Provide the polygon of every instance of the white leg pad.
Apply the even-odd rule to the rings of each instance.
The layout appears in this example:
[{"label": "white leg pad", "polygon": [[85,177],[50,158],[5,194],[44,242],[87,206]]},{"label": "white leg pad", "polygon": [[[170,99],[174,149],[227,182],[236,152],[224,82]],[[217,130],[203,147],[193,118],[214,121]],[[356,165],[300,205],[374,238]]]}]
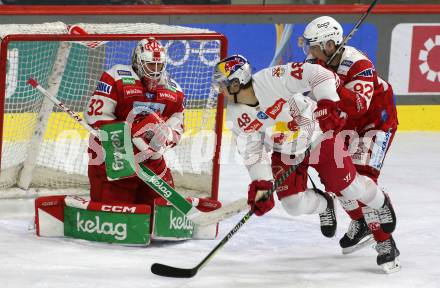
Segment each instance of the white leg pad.
[{"label": "white leg pad", "polygon": [[286,197],[281,200],[282,205],[284,209],[289,215],[294,216],[298,216],[304,214],[318,214],[324,212],[327,207],[327,200],[321,195],[317,193],[311,189],[307,189],[306,191],[293,195]]},{"label": "white leg pad", "polygon": [[351,200],[358,200],[370,207],[375,209],[379,209],[383,204],[385,199],[383,193],[374,181],[368,177],[361,175],[357,174],[354,180],[348,187],[341,191],[341,193],[346,199]]}]

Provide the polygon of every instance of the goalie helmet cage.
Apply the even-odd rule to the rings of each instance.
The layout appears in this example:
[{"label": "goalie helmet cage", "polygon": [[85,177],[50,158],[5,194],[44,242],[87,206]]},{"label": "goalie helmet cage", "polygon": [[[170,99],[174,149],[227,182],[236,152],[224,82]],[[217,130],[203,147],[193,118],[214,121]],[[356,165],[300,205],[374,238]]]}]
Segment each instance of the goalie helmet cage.
[{"label": "goalie helmet cage", "polygon": [[[71,188],[72,192],[88,190],[87,165],[89,160],[87,152],[88,132],[36,90],[25,83],[31,76],[74,112],[85,113],[87,102],[97,86],[101,74],[115,64],[131,64],[131,54],[138,40],[151,36],[161,41],[167,52],[167,70],[185,92],[185,131],[180,143],[164,155],[171,169],[177,190],[191,196],[202,196],[217,199],[218,193],[219,161],[223,118],[223,95],[218,95],[212,84],[213,67],[218,60],[226,56],[227,40],[223,35],[208,30],[156,24],[76,24],[86,31],[88,35],[68,35],[68,26],[60,22],[31,25],[1,25],[0,34],[2,39],[0,51],[0,143],[1,151],[0,198],[27,196],[27,188]],[[9,189],[17,186],[23,189]],[[3,191],[20,191],[9,193]]]}]

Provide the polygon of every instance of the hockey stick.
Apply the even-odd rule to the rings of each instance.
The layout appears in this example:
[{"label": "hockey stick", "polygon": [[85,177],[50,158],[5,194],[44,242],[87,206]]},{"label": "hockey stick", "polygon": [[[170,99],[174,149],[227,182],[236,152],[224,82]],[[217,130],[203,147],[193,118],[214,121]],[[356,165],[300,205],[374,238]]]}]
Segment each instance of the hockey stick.
[{"label": "hockey stick", "polygon": [[[172,187],[170,186],[146,166],[142,165],[141,169],[136,169],[137,176],[162,197],[170,203],[183,214],[195,223],[199,225],[204,225],[213,224],[232,216],[239,212],[244,210],[248,207],[246,198],[239,199],[229,205],[210,212],[204,212],[197,209]],[[74,119],[78,123],[93,135],[100,139],[100,133],[85,122],[81,117],[81,116],[71,110],[39,84],[35,79],[30,78],[27,83],[47,97],[55,104]],[[132,163],[133,167],[137,167],[136,163]]]},{"label": "hockey stick", "polygon": [[[239,230],[251,217],[254,213],[253,209],[250,209],[242,218],[230,231],[211,251],[199,264],[192,268],[180,268],[166,265],[158,263],[154,263],[151,267],[151,272],[157,275],[161,276],[179,278],[190,278],[196,275],[213,257]],[[303,157],[299,163],[290,167],[274,182],[273,186],[266,195],[270,195],[274,193],[279,186],[293,173],[305,158],[309,155],[310,151],[310,146],[301,157]]]},{"label": "hockey stick", "polygon": [[357,30],[358,30],[360,26],[369,14],[376,4],[377,4],[378,0],[374,0],[370,5],[366,12],[364,12],[355,25],[348,35],[344,38],[342,42],[337,49],[326,63],[330,64],[335,57],[342,52],[342,50],[347,43],[352,37]]}]

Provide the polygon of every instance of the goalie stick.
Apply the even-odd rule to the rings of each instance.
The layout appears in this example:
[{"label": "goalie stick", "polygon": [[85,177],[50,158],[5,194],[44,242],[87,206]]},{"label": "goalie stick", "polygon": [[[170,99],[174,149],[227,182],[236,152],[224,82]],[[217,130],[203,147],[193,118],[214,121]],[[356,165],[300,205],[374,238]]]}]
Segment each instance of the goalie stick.
[{"label": "goalie stick", "polygon": [[342,42],[337,49],[326,63],[330,64],[335,57],[342,52],[342,50],[347,43],[352,37],[357,30],[358,30],[360,26],[369,14],[376,4],[377,4],[378,0],[374,0],[370,5],[366,12],[364,12],[360,18],[358,20],[353,28],[348,35],[344,38]]},{"label": "goalie stick", "polygon": [[[243,217],[230,231],[211,251],[199,264],[192,268],[180,268],[158,263],[154,263],[151,267],[151,272],[157,275],[161,276],[179,278],[190,278],[196,275],[213,257],[239,230],[251,217],[255,213],[251,208]],[[275,181],[271,189],[267,192],[266,197],[274,193],[279,186],[289,177],[309,154],[310,152],[310,146],[302,156],[301,161],[297,164],[290,167]]]},{"label": "goalie stick", "polygon": [[[172,187],[170,186],[153,172],[145,166],[140,169],[136,169],[137,176],[162,197],[188,218],[196,224],[201,225],[207,225],[216,223],[247,209],[248,207],[246,198],[241,198],[226,206],[210,212],[204,212],[197,209]],[[27,83],[44,95],[65,112],[70,115],[73,119],[93,135],[100,138],[99,132],[85,122],[81,117],[81,116],[71,110],[39,84],[35,79],[30,78]],[[131,163],[134,166],[138,163]],[[166,192],[161,190],[166,188]]]}]

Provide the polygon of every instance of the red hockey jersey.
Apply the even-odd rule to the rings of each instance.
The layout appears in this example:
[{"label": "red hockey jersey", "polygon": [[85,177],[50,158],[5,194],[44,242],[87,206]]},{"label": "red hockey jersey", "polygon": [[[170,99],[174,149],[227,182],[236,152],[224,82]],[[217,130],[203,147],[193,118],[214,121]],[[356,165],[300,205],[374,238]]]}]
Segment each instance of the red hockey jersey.
[{"label": "red hockey jersey", "polygon": [[363,53],[352,47],[346,46],[342,54],[341,60],[336,72],[345,85],[338,90],[342,103],[341,107],[348,115],[347,123],[344,129],[351,129],[360,132],[380,127],[384,130],[388,128],[383,126],[392,126],[397,124],[397,114],[394,97],[391,85],[378,76],[373,63]]},{"label": "red hockey jersey", "polygon": [[[99,128],[102,125],[117,121],[125,121],[129,115],[135,115],[135,118],[152,113],[157,113],[173,131],[173,140],[171,145],[176,145],[179,141],[183,132],[183,127],[184,95],[180,86],[164,72],[155,92],[148,92],[143,84],[131,66],[118,64],[103,73],[92,96],[89,100],[85,116],[87,123],[95,128]],[[159,154],[158,156],[151,159],[159,158]]]}]

